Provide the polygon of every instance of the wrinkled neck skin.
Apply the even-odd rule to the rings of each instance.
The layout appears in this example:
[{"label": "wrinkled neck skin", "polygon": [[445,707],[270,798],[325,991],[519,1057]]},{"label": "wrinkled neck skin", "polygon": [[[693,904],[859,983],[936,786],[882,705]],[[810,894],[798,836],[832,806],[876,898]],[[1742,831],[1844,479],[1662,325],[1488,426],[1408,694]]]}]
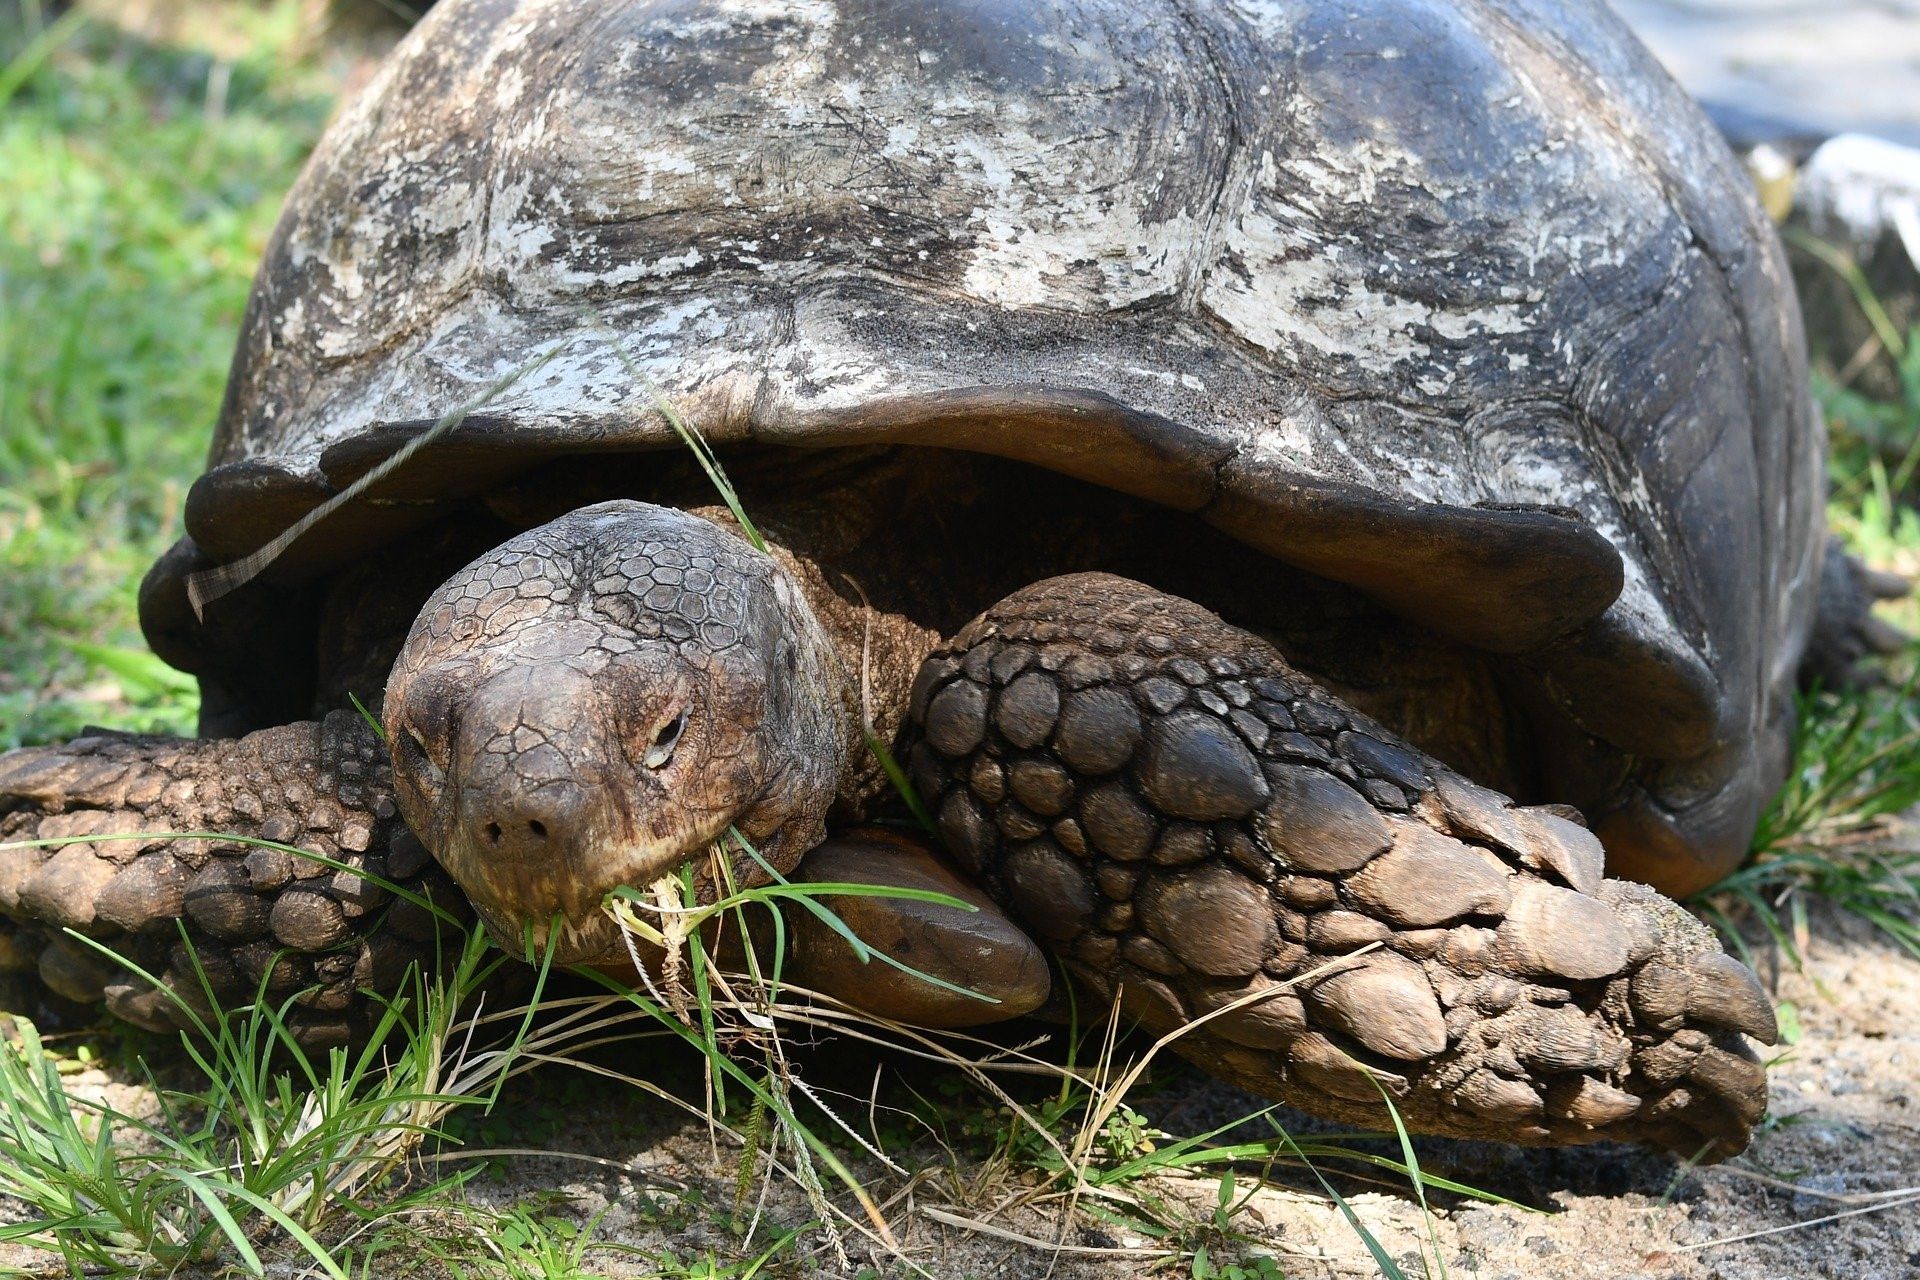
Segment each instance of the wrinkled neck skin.
[{"label": "wrinkled neck skin", "polygon": [[[388,682],[384,711],[402,814],[468,894],[491,931],[513,950],[527,937],[565,963],[593,959],[619,943],[598,904],[616,886],[646,887],[704,855],[732,827],[783,871],[823,838],[829,809],[861,800],[862,733],[857,651],[844,652],[808,597],[819,576],[789,553],[756,550],[737,530],[689,512],[618,500],[586,507],[506,542],[447,581],[421,609]],[[566,922],[550,940],[548,925],[558,915]],[[735,874],[760,878],[749,860]]]}]

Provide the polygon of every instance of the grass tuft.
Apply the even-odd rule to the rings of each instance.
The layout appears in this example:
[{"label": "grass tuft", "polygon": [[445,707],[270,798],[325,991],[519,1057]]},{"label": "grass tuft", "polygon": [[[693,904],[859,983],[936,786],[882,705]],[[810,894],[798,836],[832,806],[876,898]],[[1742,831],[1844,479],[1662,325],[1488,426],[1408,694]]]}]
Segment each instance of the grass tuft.
[{"label": "grass tuft", "polygon": [[172,44],[106,20],[100,6],[75,6],[56,19],[28,0],[0,28],[0,173],[7,175],[0,205],[0,748],[71,735],[89,721],[173,731],[192,726],[198,697],[179,682],[132,676],[110,656],[144,651],[134,614],[135,584],[176,535],[187,484],[198,472],[252,275],[282,197],[327,117],[334,69],[304,39],[293,0],[258,5],[206,0],[183,19],[206,45]]},{"label": "grass tuft", "polygon": [[[294,1052],[289,1003],[276,1006],[261,992],[243,1009],[226,1010],[205,980],[201,994],[209,1012],[175,997],[196,1030],[181,1042],[202,1075],[202,1087],[190,1093],[158,1088],[159,1117],[143,1118],[68,1090],[60,1066],[29,1021],[14,1019],[14,1035],[0,1055],[0,1193],[27,1206],[30,1216],[0,1229],[0,1239],[56,1253],[72,1271],[120,1275],[227,1260],[252,1275],[266,1274],[258,1245],[272,1237],[292,1242],[317,1269],[342,1280],[348,1272],[313,1234],[346,1204],[386,1180],[451,1109],[475,1104],[481,1082],[513,1065],[511,1051],[461,1062],[448,1056],[459,1024],[453,1015],[499,961],[470,941],[446,980],[411,972],[406,993],[387,1002],[364,1049],[334,1049],[320,1063]],[[444,1192],[445,1181],[419,1194]]]},{"label": "grass tuft", "polygon": [[1803,964],[1809,932],[1808,905],[1817,898],[1869,921],[1910,953],[1920,957],[1920,849],[1898,835],[1920,799],[1920,702],[1916,702],[1913,677],[1900,686],[1839,695],[1816,692],[1802,696],[1793,771],[1761,820],[1753,859],[1701,895],[1696,903],[1751,962],[1750,946],[1737,926],[1745,919],[1757,924],[1793,965]]}]

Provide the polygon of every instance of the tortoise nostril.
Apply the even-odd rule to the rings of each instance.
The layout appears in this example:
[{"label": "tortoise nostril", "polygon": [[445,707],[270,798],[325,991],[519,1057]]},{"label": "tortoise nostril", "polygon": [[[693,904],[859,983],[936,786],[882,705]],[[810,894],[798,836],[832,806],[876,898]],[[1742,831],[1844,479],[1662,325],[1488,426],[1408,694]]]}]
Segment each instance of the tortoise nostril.
[{"label": "tortoise nostril", "polygon": [[578,789],[569,785],[543,787],[504,798],[482,797],[464,812],[464,825],[473,848],[487,858],[508,861],[571,855],[574,841],[586,824],[585,801]]}]

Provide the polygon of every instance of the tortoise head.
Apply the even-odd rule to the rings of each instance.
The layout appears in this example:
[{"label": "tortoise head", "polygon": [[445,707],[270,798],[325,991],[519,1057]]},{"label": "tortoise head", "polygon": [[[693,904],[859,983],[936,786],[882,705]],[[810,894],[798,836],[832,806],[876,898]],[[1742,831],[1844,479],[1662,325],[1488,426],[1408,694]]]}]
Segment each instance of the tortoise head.
[{"label": "tortoise head", "polygon": [[[644,887],[705,852],[733,826],[779,865],[822,838],[824,813],[837,794],[851,724],[829,644],[791,578],[774,559],[721,527],[685,512],[622,501],[586,507],[510,540],[454,575],[422,607],[389,680],[383,709],[399,803],[407,821],[464,889],[495,936],[516,952],[529,929],[536,949],[551,942],[558,962],[591,959],[615,944],[611,923],[597,908],[617,886]],[[547,937],[556,913],[567,921],[557,938]]]}]

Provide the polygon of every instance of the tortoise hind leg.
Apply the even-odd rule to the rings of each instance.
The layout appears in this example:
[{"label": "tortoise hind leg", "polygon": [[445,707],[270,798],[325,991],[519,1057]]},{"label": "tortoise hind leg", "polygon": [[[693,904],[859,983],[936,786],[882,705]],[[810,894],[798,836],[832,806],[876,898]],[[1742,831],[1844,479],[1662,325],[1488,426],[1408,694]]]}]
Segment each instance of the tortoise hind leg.
[{"label": "tortoise hind leg", "polygon": [[[466,910],[464,899],[394,815],[384,747],[360,717],[340,711],[321,721],[278,726],[237,739],[193,740],[106,733],[0,756],[0,842],[156,833],[147,838],[80,840],[51,847],[0,847],[0,915],[13,968],[31,968],[56,995],[84,1003],[104,1001],[113,1014],[150,1030],[174,1030],[191,1021],[166,996],[63,931],[81,932],[160,978],[174,993],[204,1011],[208,988],[229,1009],[251,1000],[264,982],[270,1000],[294,999],[289,1026],[310,1049],[355,1040],[378,1007],[368,991],[398,993],[408,963],[433,961],[438,923],[433,914],[356,874],[269,848],[205,839],[169,839],[168,833],[217,832],[296,846],[397,884],[457,913]],[[183,922],[206,983],[202,982],[178,927]]]},{"label": "tortoise hind leg", "polygon": [[1800,672],[1801,683],[1833,690],[1872,685],[1881,679],[1874,660],[1899,653],[1911,640],[1903,631],[1873,616],[1875,603],[1900,599],[1909,594],[1910,584],[1898,575],[1873,570],[1846,552],[1838,538],[1832,538],[1827,545],[1814,626]]},{"label": "tortoise hind leg", "polygon": [[1232,1005],[1174,1043],[1203,1067],[1250,1089],[1349,1122],[1384,1125],[1383,1087],[1411,1129],[1532,1144],[1628,1139],[1713,1159],[1740,1151],[1766,1106],[1765,1075],[1741,1033],[1772,1040],[1773,1010],[1754,978],[1679,907],[1642,886],[1604,880],[1600,843],[1559,809],[1521,809],[1398,741],[1291,668],[1273,647],[1195,605],[1126,580],[1092,573],[1042,582],[1002,601],[927,662],[912,698],[912,774],[956,856],[1059,952],[1076,980],[1161,1033]]}]

